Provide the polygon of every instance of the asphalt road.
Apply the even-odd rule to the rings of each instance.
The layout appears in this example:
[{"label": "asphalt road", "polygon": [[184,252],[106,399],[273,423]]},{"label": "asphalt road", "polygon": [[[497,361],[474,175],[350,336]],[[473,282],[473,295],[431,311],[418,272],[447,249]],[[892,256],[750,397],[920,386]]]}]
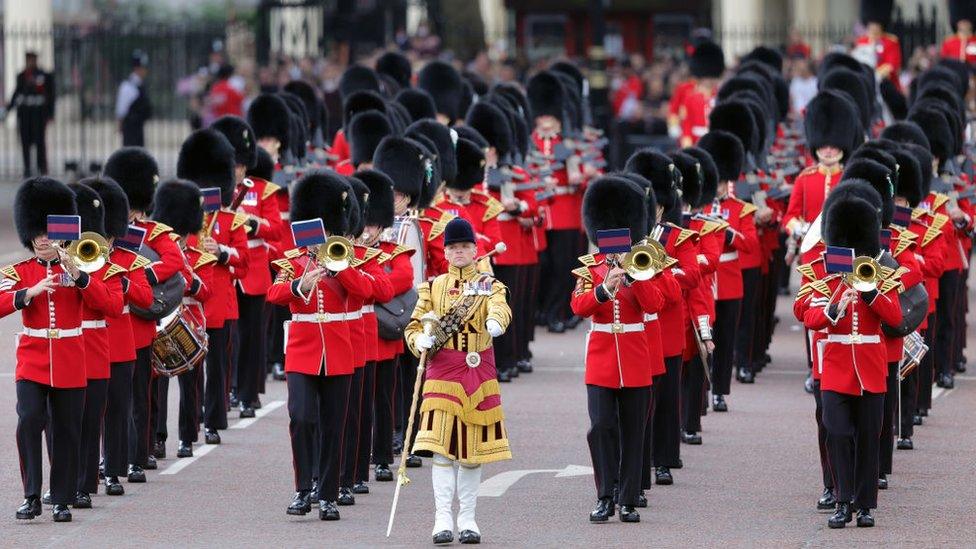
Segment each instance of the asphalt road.
[{"label": "asphalt road", "polygon": [[[588,424],[582,375],[583,329],[557,336],[541,334],[535,346],[536,371],[501,387],[515,459],[486,467],[477,511],[484,543],[497,546],[678,547],[792,547],[853,545],[923,547],[976,545],[976,525],[971,519],[976,502],[976,431],[970,428],[976,402],[976,376],[960,376],[955,390],[940,394],[925,425],[916,431],[915,451],[897,451],[890,491],[881,492],[875,529],[827,530],[826,515],[814,510],[820,487],[812,397],[803,392],[803,344],[789,312],[789,301],[779,302],[782,319],[772,352],[774,362],[753,385],[733,384],[729,414],[709,413],[704,419],[704,446],[681,448],[685,467],[675,471],[675,485],[653,488],[640,524],[590,524],[587,517],[596,499],[585,436]],[[372,494],[358,496],[355,507],[342,507],[340,522],[320,522],[314,512],[301,519],[284,514],[293,492],[284,383],[269,381],[260,418],[236,424],[236,412],[220,446],[197,446],[194,460],[175,460],[175,440],[169,441],[169,455],[143,485],[126,485],[125,497],[94,496],[94,510],[75,510],[72,524],[53,524],[49,507],[34,521],[16,521],[13,514],[22,497],[16,451],[13,337],[19,329],[19,317],[0,319],[0,411],[0,435],[8,442],[0,447],[0,544],[7,546],[143,547],[184,546],[429,546],[433,512],[428,463],[421,469],[409,469],[412,482],[403,491],[392,537],[384,537],[394,484],[370,482]],[[15,240],[6,227],[0,233],[0,259],[16,253]],[[177,386],[171,383],[171,432],[175,431]]]}]

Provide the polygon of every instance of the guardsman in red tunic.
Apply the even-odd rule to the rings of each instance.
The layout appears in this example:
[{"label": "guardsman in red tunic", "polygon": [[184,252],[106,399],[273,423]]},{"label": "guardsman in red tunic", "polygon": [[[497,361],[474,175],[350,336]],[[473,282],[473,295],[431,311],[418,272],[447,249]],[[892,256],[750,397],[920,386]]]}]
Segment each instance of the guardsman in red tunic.
[{"label": "guardsman in red tunic", "polygon": [[17,192],[14,205],[15,223],[20,242],[36,256],[1,269],[0,317],[21,311],[24,328],[17,340],[15,377],[18,421],[16,435],[25,500],[16,513],[17,519],[32,519],[41,514],[41,492],[43,465],[41,449],[42,432],[46,427],[52,433],[50,451],[51,472],[50,481],[53,519],[57,522],[72,521],[69,506],[75,502],[80,441],[84,408],[86,380],[85,348],[82,336],[83,310],[85,306],[105,310],[112,298],[101,278],[79,270],[72,259],[47,236],[47,215],[75,215],[77,211],[73,192],[62,183],[46,176],[24,180]]},{"label": "guardsman in red tunic", "polygon": [[942,58],[962,61],[972,65],[976,64],[976,38],[973,34],[973,24],[976,20],[976,8],[970,0],[949,0],[948,5],[950,22],[954,33],[943,41],[939,52]]},{"label": "guardsman in red tunic", "polygon": [[387,116],[377,110],[369,110],[354,115],[348,125],[351,150],[351,155],[348,159],[338,163],[335,168],[336,172],[344,176],[353,175],[355,171],[362,169],[368,169],[372,167],[372,159],[379,142],[385,137],[393,134],[393,129]]},{"label": "guardsman in red tunic", "polygon": [[680,146],[685,147],[695,145],[702,136],[708,132],[708,122],[718,83],[725,70],[724,53],[719,45],[710,41],[705,41],[695,47],[689,61],[692,78],[677,85],[671,98],[668,110],[668,122],[670,135],[679,141]]},{"label": "guardsman in red tunic", "polygon": [[[376,170],[361,170],[355,176],[369,188],[369,202],[366,212],[365,228],[360,241],[363,245],[378,248],[384,253],[378,261],[389,283],[392,296],[399,296],[412,289],[414,280],[411,258],[417,251],[393,241],[382,240],[389,237],[384,232],[394,225],[394,183],[388,176]],[[394,401],[397,370],[397,357],[404,352],[403,338],[389,339],[390,335],[386,327],[377,326],[376,336],[374,408],[372,435],[372,458],[375,465],[375,477],[377,481],[393,481],[393,474],[388,465],[393,462]],[[357,481],[367,481],[370,452],[368,443],[360,445],[359,462],[357,466]],[[377,319],[374,308],[383,306],[384,301],[374,298],[375,304],[364,306],[364,317]]]},{"label": "guardsman in red tunic", "polygon": [[730,187],[738,179],[743,166],[744,153],[739,139],[730,133],[718,130],[705,135],[699,143],[714,159],[719,176],[716,194],[711,204],[704,207],[703,213],[713,219],[722,221],[729,226],[725,228],[723,246],[716,272],[714,338],[715,348],[712,369],[713,410],[723,412],[728,410],[723,396],[729,394],[732,372],[733,344],[743,292],[742,273],[739,264],[739,253],[750,253],[759,246],[753,216],[756,207],[729,195]]},{"label": "guardsman in red tunic", "polygon": [[[902,319],[897,293],[900,283],[897,274],[881,279],[874,287],[857,290],[840,274],[829,274],[801,287],[794,310],[807,328],[826,332],[821,341],[817,367],[821,372],[823,416],[831,465],[834,473],[837,507],[827,524],[832,528],[842,528],[852,520],[852,511],[857,509],[857,526],[874,526],[871,510],[877,506],[879,444],[887,370],[887,355],[880,324],[898,325]],[[839,200],[826,212],[824,225],[826,245],[852,248],[855,256],[876,257],[880,252],[879,236],[880,222],[876,206],[862,199],[853,197]]]},{"label": "guardsman in red tunic", "polygon": [[[183,308],[188,311],[196,326],[205,329],[206,321],[204,305],[212,293],[213,271],[217,260],[215,256],[191,245],[188,240],[198,243],[197,236],[202,229],[203,219],[201,193],[195,185],[182,180],[171,180],[159,185],[154,200],[154,219],[171,227],[171,236],[180,247],[186,259],[181,274],[187,282],[183,298]],[[203,368],[197,368],[178,375],[180,394],[178,429],[179,440],[177,458],[192,457],[194,444],[198,441],[200,405],[199,396],[203,383]],[[164,444],[167,438],[167,397],[170,378],[162,376],[157,379],[159,409],[156,427],[157,444]]]},{"label": "guardsman in red tunic", "polygon": [[[268,293],[268,302],[289,307],[293,316],[286,326],[286,364],[291,439],[297,492],[286,513],[293,515],[304,515],[310,511],[312,497],[319,501],[319,515],[322,520],[340,519],[336,501],[338,497],[342,435],[351,379],[355,369],[349,322],[355,315],[347,312],[346,302],[350,298],[363,300],[374,292],[369,276],[354,267],[339,265],[337,271],[317,264],[313,250],[300,248],[286,253],[285,258],[273,261],[278,274]],[[304,176],[296,182],[292,191],[291,216],[292,222],[320,218],[328,235],[342,235],[348,232],[348,210],[355,199],[347,182],[340,176],[326,172]],[[318,477],[318,492],[312,494],[312,477]]]},{"label": "guardsman in red tunic", "polygon": [[108,348],[111,362],[103,427],[104,432],[103,453],[104,460],[105,490],[107,495],[124,495],[124,489],[118,478],[127,474],[129,461],[129,424],[132,410],[133,390],[133,369],[136,358],[136,349],[129,309],[130,304],[147,309],[152,303],[153,295],[144,270],[150,263],[148,259],[128,249],[114,245],[116,240],[127,237],[129,226],[129,202],[124,190],[111,178],[88,178],[85,183],[98,192],[105,209],[105,227],[111,248],[109,258],[111,263],[125,269],[122,282],[125,305],[121,316],[107,319],[108,340],[113,343]]},{"label": "guardsman in red tunic", "polygon": [[864,56],[875,60],[873,65],[878,78],[891,80],[897,91],[901,89],[899,75],[902,65],[901,47],[897,36],[884,31],[890,25],[893,0],[861,0],[861,21],[866,27],[866,32],[855,40],[855,55],[861,48],[865,51]]},{"label": "guardsman in red tunic", "polygon": [[[144,149],[136,147],[124,147],[111,155],[105,164],[103,175],[116,181],[126,193],[129,204],[129,222],[146,231],[143,244],[145,254],[153,253],[156,257],[145,269],[145,275],[150,287],[159,284],[178,274],[184,263],[183,255],[176,244],[169,236],[169,227],[147,219],[159,172],[155,159]],[[136,437],[129,445],[129,482],[146,482],[144,468],[156,468],[155,457],[150,453],[153,448],[150,406],[150,396],[153,389],[151,361],[151,345],[156,333],[156,322],[133,314],[130,318],[136,351],[136,358],[132,380],[132,420]]]},{"label": "guardsman in red tunic", "polygon": [[[587,438],[594,467],[598,502],[590,517],[591,522],[605,522],[615,514],[614,489],[615,481],[619,488],[620,517],[622,522],[637,522],[641,519],[636,507],[639,497],[643,462],[641,448],[651,394],[652,374],[647,365],[650,359],[644,321],[645,315],[658,313],[664,301],[661,288],[668,284],[676,284],[673,279],[660,276],[644,281],[633,280],[617,263],[621,254],[599,254],[580,257],[583,266],[572,271],[578,282],[570,304],[574,313],[592,321],[588,336],[585,363],[585,380],[591,425]],[[596,243],[599,230],[629,228],[632,244],[640,241],[646,228],[645,191],[628,179],[609,176],[595,180],[586,193],[582,210],[591,242]]]},{"label": "guardsman in red tunic", "polygon": [[222,134],[212,129],[194,131],[182,144],[177,165],[177,176],[192,182],[201,188],[218,187],[220,191],[222,206],[220,210],[208,213],[205,217],[200,239],[190,243],[217,257],[217,262],[213,270],[213,281],[210,298],[203,304],[207,318],[208,350],[206,361],[204,396],[204,411],[205,443],[220,444],[219,430],[227,428],[228,373],[230,345],[230,329],[228,319],[237,316],[235,281],[247,276],[249,260],[245,227],[247,215],[229,210],[235,190],[235,149]]},{"label": "guardsman in red tunic", "polygon": [[[84,268],[92,278],[101,278],[108,292],[109,299],[100,304],[84,303],[82,311],[82,342],[85,347],[85,366],[87,382],[81,434],[76,494],[73,508],[91,508],[91,494],[97,492],[101,433],[111,369],[110,362],[110,342],[106,320],[119,318],[123,313],[123,286],[122,279],[127,270],[107,260],[108,251],[107,247],[92,264]],[[83,233],[94,233],[104,238],[105,232],[104,216],[105,206],[97,192],[84,184],[86,180],[68,185],[75,194],[77,209],[81,219],[81,229]]]}]

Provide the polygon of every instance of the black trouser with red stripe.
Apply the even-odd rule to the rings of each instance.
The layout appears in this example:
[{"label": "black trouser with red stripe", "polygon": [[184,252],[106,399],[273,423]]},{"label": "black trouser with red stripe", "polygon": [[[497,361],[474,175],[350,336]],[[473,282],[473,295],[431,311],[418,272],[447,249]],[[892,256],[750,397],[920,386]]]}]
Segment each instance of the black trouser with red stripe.
[{"label": "black trouser with red stripe", "polygon": [[827,432],[823,423],[823,406],[822,395],[820,387],[820,380],[818,379],[813,381],[815,404],[815,419],[817,423],[817,427],[819,454],[824,488],[833,489],[834,485],[833,472],[830,463],[830,459],[828,445]]},{"label": "black trouser with red stripe", "polygon": [[103,456],[105,477],[115,477],[127,475],[130,421],[132,406],[132,388],[134,361],[112,362],[110,368],[111,376],[108,383],[106,409],[104,419]]},{"label": "black trouser with red stripe", "polygon": [[715,346],[712,361],[711,378],[713,395],[728,395],[730,391],[735,335],[737,328],[740,309],[742,303],[740,299],[715,300],[715,323],[713,331],[713,339]]},{"label": "black trouser with red stripe", "polygon": [[152,443],[152,435],[155,429],[151,426],[150,407],[152,378],[151,357],[151,345],[136,350],[136,359],[133,370],[132,383],[132,406],[131,421],[129,425],[129,463],[143,467],[147,462]]},{"label": "black trouser with red stripe", "polygon": [[394,399],[397,394],[396,380],[397,368],[397,358],[379,361],[376,365],[375,372],[374,425],[372,437],[372,449],[373,463],[390,465],[393,461],[392,440],[394,427],[395,409]]},{"label": "black trouser with red stripe", "polygon": [[519,287],[524,285],[525,291],[522,297],[518,314],[521,318],[519,325],[520,334],[518,342],[517,355],[517,360],[527,360],[531,358],[532,354],[529,347],[530,342],[534,340],[536,313],[538,309],[539,279],[539,263],[519,266]]},{"label": "black trouser with red stripe", "polygon": [[859,396],[843,394],[825,389],[822,393],[823,409],[823,422],[827,432],[830,461],[835,477],[835,496],[839,502],[853,502],[856,509],[877,507],[877,498],[879,471],[879,440],[884,411],[884,394],[866,392]]},{"label": "black trouser with red stripe", "polygon": [[[499,373],[513,370],[516,366],[518,345],[519,328],[518,323],[524,319],[516,316],[513,310],[512,325],[501,336],[494,338],[492,346],[494,350],[496,363],[496,369]],[[506,265],[495,265],[494,270],[495,277],[505,285],[508,290],[507,297],[508,306],[515,308],[525,296],[518,295],[525,289],[518,286],[518,271],[516,266]]]},{"label": "black trouser with red stripe", "polygon": [[734,343],[734,362],[736,368],[752,368],[754,363],[754,338],[756,323],[762,314],[761,309],[763,305],[760,298],[760,267],[742,269],[743,291],[743,297],[740,303],[740,312],[735,326]]},{"label": "black trouser with red stripe", "polygon": [[357,439],[357,457],[355,475],[355,482],[367,482],[369,475],[369,467],[373,436],[374,422],[374,409],[377,362],[368,360],[363,369],[363,383],[360,402],[359,432]]},{"label": "black trouser with red stripe", "polygon": [[98,484],[98,470],[100,454],[100,442],[102,423],[105,411],[109,379],[88,379],[85,391],[85,399],[80,440],[77,485],[77,491],[91,494],[97,492]]},{"label": "black trouser with red stripe", "polygon": [[[400,386],[401,405],[399,417],[400,427],[405,434],[407,428],[415,384],[417,377],[418,358],[408,351],[399,356]],[[404,440],[404,451],[410,452],[417,435],[420,418],[420,408],[423,400],[421,392],[418,397],[414,418],[413,429],[410,440]]]},{"label": "black trouser with red stripe", "polygon": [[655,388],[653,418],[652,461],[654,466],[663,467],[678,467],[680,458],[680,435],[681,425],[680,420],[681,382],[682,359],[681,354],[664,358],[666,371],[664,375],[658,376],[654,381]]},{"label": "black trouser with red stripe", "polygon": [[316,499],[334,502],[338,496],[343,429],[346,422],[346,411],[352,375],[328,376],[318,376],[289,372],[286,376],[288,392],[289,430],[291,441],[296,490],[310,490],[313,476],[318,478],[318,493],[313,495]]},{"label": "black trouser with red stripe", "polygon": [[42,434],[45,428],[50,429],[52,443],[49,447],[51,500],[53,504],[70,504],[74,502],[78,475],[78,462],[85,396],[85,388],[59,389],[27,380],[19,380],[15,382],[17,399],[16,408],[18,417],[16,436],[21,474],[25,497],[40,496],[42,488],[43,461],[41,447]]},{"label": "black trouser with red stripe", "polygon": [[574,282],[572,272],[578,256],[580,233],[579,229],[567,229],[563,230],[547,230],[546,271],[546,279],[548,283],[544,290],[543,311],[548,322],[565,321],[569,300],[573,290]]},{"label": "black trouser with red stripe", "polygon": [[879,466],[881,474],[892,474],[895,430],[895,426],[897,421],[899,390],[898,374],[899,370],[899,361],[894,361],[887,364],[888,373],[886,381],[887,390],[884,396],[884,406],[880,437],[879,453]]},{"label": "black trouser with red stripe", "polygon": [[204,410],[204,426],[209,429],[226,429],[228,425],[227,420],[227,389],[226,385],[228,364],[227,360],[229,341],[229,330],[226,324],[220,328],[208,328],[208,351],[205,363]]},{"label": "black trouser with red stripe", "polygon": [[934,347],[937,331],[937,320],[936,313],[931,313],[927,318],[927,327],[922,333],[925,344],[929,347],[929,351],[925,354],[918,367],[918,391],[916,407],[919,410],[927,410],[931,408],[932,402],[932,385],[934,381],[935,371],[935,351]]},{"label": "black trouser with red stripe", "polygon": [[919,385],[919,367],[917,366],[900,382],[901,392],[900,416],[898,419],[900,423],[900,430],[898,434],[898,438],[911,438],[914,433],[914,428],[913,417],[917,412],[917,408]]},{"label": "black trouser with red stripe", "polygon": [[954,373],[956,341],[956,324],[963,321],[958,306],[958,294],[960,270],[945,271],[939,280],[939,297],[937,301],[936,312],[938,323],[934,352],[936,375],[948,374]]},{"label": "black trouser with red stripe", "polygon": [[666,374],[660,374],[652,378],[651,395],[648,401],[648,407],[647,414],[645,418],[644,429],[642,440],[642,455],[641,478],[640,486],[642,490],[647,490],[651,488],[652,482],[651,468],[653,467],[652,456],[653,432],[654,428],[654,417],[658,404],[658,400],[661,388],[659,384]]},{"label": "black trouser with red stripe", "polygon": [[612,497],[616,480],[619,489],[618,502],[622,505],[636,505],[640,489],[643,458],[642,453],[643,432],[649,410],[650,387],[628,387],[617,389],[587,385],[587,402],[591,426],[587,434],[587,438],[594,470],[598,499]]},{"label": "black trouser with red stripe", "polygon": [[365,374],[365,367],[356,368],[351,378],[346,415],[346,420],[343,425],[341,465],[340,487],[351,488],[356,480],[356,472],[358,461],[358,452]]},{"label": "black trouser with red stripe", "polygon": [[[198,385],[203,377],[203,369],[199,367],[176,376],[179,384],[179,401],[178,435],[181,442],[193,443],[198,441],[200,404]],[[158,414],[156,424],[156,439],[165,442],[168,438],[168,405],[169,377],[161,376],[157,381]]]},{"label": "black trouser with red stripe", "polygon": [[257,400],[260,387],[259,379],[265,375],[267,364],[267,353],[265,333],[262,329],[265,304],[265,295],[246,295],[238,288],[237,293],[239,316],[237,323],[238,344],[237,351],[237,396],[241,403],[254,404]]},{"label": "black trouser with red stripe", "polygon": [[709,367],[703,363],[699,354],[683,364],[683,374],[681,378],[681,420],[684,432],[695,433],[701,431],[701,418],[706,390],[704,368]]}]

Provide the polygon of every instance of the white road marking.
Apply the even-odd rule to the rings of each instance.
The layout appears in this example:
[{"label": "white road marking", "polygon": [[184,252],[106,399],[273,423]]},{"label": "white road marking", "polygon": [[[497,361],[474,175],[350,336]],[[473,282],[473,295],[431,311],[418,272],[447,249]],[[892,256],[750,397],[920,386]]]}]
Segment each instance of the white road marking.
[{"label": "white road marking", "polygon": [[[194,449],[194,456],[187,458],[180,458],[164,470],[159,473],[161,475],[176,475],[201,457],[206,455],[215,449],[220,445],[206,445],[206,444]],[[284,405],[285,401],[277,400],[266,403],[261,409],[256,411],[256,417],[243,419],[228,428],[230,429],[244,429],[251,425],[259,419],[265,416]]]},{"label": "white road marking", "polygon": [[946,389],[945,389],[941,387],[934,386],[932,390],[932,394],[931,396],[932,400],[934,400],[947,393]]},{"label": "white road marking", "polygon": [[524,477],[531,474],[546,473],[557,473],[554,478],[560,478],[589,475],[593,475],[593,469],[587,466],[569,465],[563,469],[517,470],[506,471],[498,474],[482,482],[479,488],[478,497],[500,497],[513,485],[519,480]]}]

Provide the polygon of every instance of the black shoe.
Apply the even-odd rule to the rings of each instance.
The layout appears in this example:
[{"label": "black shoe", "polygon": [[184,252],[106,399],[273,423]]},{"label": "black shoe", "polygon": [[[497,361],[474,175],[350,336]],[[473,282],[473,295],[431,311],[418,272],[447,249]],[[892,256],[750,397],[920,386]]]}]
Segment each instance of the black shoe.
[{"label": "black shoe", "polygon": [[130,465],[128,469],[127,480],[131,483],[146,483],[146,476],[144,471],[142,467],[138,465]]},{"label": "black shoe", "polygon": [[124,488],[119,481],[118,477],[107,477],[105,481],[105,491],[106,495],[113,496],[119,496],[124,495]]},{"label": "black shoe", "polygon": [[511,377],[507,369],[499,369],[497,372],[497,381],[504,383],[511,382]]},{"label": "black shoe", "polygon": [[565,327],[570,330],[574,329],[582,322],[583,318],[577,315],[573,315],[567,319],[564,323]]},{"label": "black shoe", "polygon": [[866,509],[862,508],[857,511],[857,518],[856,523],[857,527],[875,527],[875,520],[871,514],[870,509]]},{"label": "black shoe", "polygon": [[54,505],[52,512],[54,522],[72,522],[72,515],[70,510],[68,506],[63,504]]},{"label": "black shoe", "polygon": [[375,468],[375,480],[379,482],[386,482],[393,481],[393,474],[389,467],[389,465],[385,464],[377,464]]},{"label": "black shoe", "polygon": [[610,497],[598,499],[596,508],[590,513],[589,518],[590,522],[607,522],[615,513],[615,505]]},{"label": "black shoe", "polygon": [[716,412],[728,412],[728,407],[723,395],[714,395],[713,398],[712,409]]},{"label": "black shoe", "polygon": [[814,394],[814,379],[812,378],[812,374],[809,374],[804,382],[804,390],[809,394]]},{"label": "black shoe", "polygon": [[52,503],[50,490],[46,490],[43,494],[41,498],[41,502],[45,505],[51,505]]},{"label": "black shoe", "polygon": [[531,360],[525,359],[517,361],[517,368],[519,372],[524,373],[533,373],[533,365]]},{"label": "black shoe", "polygon": [[547,328],[549,333],[553,333],[560,334],[566,332],[566,325],[561,321],[550,321]]},{"label": "black shoe", "polygon": [[392,448],[394,455],[400,455],[403,450],[403,434],[399,431],[395,431],[393,435],[393,439]]},{"label": "black shoe", "polygon": [[887,490],[889,485],[888,479],[884,476],[880,476],[878,480],[878,489],[881,490]]},{"label": "black shoe", "polygon": [[263,405],[260,399],[260,397],[256,397],[255,400],[251,402],[252,408],[255,410],[261,409]]},{"label": "black shoe", "polygon": [[221,438],[219,434],[216,429],[205,429],[205,444],[221,444]]},{"label": "black shoe", "polygon": [[655,484],[662,485],[673,485],[673,477],[671,473],[669,468],[661,466],[655,469]]},{"label": "black shoe", "polygon": [[678,458],[676,465],[672,466],[671,469],[682,469],[683,467],[683,462],[681,458]]},{"label": "black shoe", "polygon": [[480,534],[474,531],[470,530],[464,530],[459,533],[458,539],[461,544],[480,544],[481,538]]},{"label": "black shoe", "polygon": [[249,418],[255,418],[255,409],[249,404],[241,402],[240,407],[240,413],[239,417],[242,419]]},{"label": "black shoe", "polygon": [[919,414],[914,414],[912,418],[912,422],[914,426],[919,426],[923,425],[924,421],[922,416]]},{"label": "black shoe", "polygon": [[42,514],[42,504],[40,499],[36,496],[28,496],[16,511],[16,519],[25,520],[30,520]]},{"label": "black shoe", "polygon": [[822,495],[819,499],[817,503],[817,510],[830,510],[836,508],[836,501],[835,497],[831,488],[824,488]]},{"label": "black shoe", "polygon": [[751,384],[755,382],[755,376],[751,368],[744,367],[739,370],[737,378],[741,383],[746,384]]},{"label": "black shoe", "polygon": [[185,458],[193,456],[193,448],[192,443],[180,441],[177,453],[177,458]]},{"label": "black shoe", "polygon": [[913,450],[913,442],[911,438],[905,437],[907,438],[899,438],[897,441],[897,449],[902,450]]},{"label": "black shoe", "polygon": [[284,381],[286,378],[284,367],[282,363],[274,363],[272,367],[272,379],[279,381]]},{"label": "black shoe", "polygon": [[157,470],[158,466],[156,459],[151,453],[147,458],[146,463],[143,465],[143,469],[148,470]]},{"label": "black shoe", "polygon": [[104,458],[102,458],[99,463],[98,474],[98,480],[101,481],[105,479],[104,470]]},{"label": "black shoe", "polygon": [[90,495],[86,493],[82,492],[77,492],[75,497],[75,501],[73,505],[74,509],[88,509],[92,508],[92,501]]},{"label": "black shoe", "polygon": [[317,507],[320,501],[316,497],[318,493],[318,479],[313,477],[312,485],[309,496],[310,505]]},{"label": "black shoe", "polygon": [[355,498],[350,488],[344,487],[340,487],[339,492],[338,498],[336,502],[339,506],[350,506],[355,505]]},{"label": "black shoe", "polygon": [[156,459],[166,459],[166,452],[165,441],[161,440],[157,440],[154,446],[152,454]]},{"label": "black shoe", "polygon": [[641,508],[648,508],[648,501],[645,492],[642,490],[638,495],[636,507]]},{"label": "black shoe", "polygon": [[700,434],[696,432],[682,432],[681,437],[683,442],[690,445],[702,445],[702,438]]},{"label": "black shoe", "polygon": [[508,368],[508,373],[509,377],[513,380],[519,377],[520,373],[517,367],[510,367],[512,368]]},{"label": "black shoe", "polygon": [[310,490],[300,490],[295,493],[293,500],[288,507],[286,511],[287,515],[294,515],[303,516],[310,512],[311,508],[311,504],[310,500],[311,492]]},{"label": "black shoe", "polygon": [[439,545],[452,543],[454,539],[452,531],[448,530],[443,530],[433,535],[432,540],[435,545]]},{"label": "black shoe", "polygon": [[229,395],[229,405],[231,408],[235,408],[239,406],[240,402],[236,393],[236,391],[231,391]]},{"label": "black shoe", "polygon": [[955,371],[959,373],[965,373],[967,370],[966,360],[962,360],[955,365]]},{"label": "black shoe", "polygon": [[352,494],[369,494],[369,488],[365,481],[360,481],[355,483],[352,489]]},{"label": "black shoe", "polygon": [[846,524],[852,521],[852,515],[851,504],[848,502],[838,502],[834,513],[828,520],[828,527],[833,529],[844,528]]},{"label": "black shoe", "polygon": [[640,515],[634,506],[624,505],[620,507],[620,521],[622,522],[633,523],[640,522]]},{"label": "black shoe", "polygon": [[414,454],[409,454],[406,460],[406,467],[411,468],[417,468],[422,467],[422,459],[418,456]]},{"label": "black shoe", "polygon": [[336,521],[340,520],[340,516],[338,508],[336,506],[335,502],[319,500],[319,516],[320,520],[329,521]]},{"label": "black shoe", "polygon": [[954,380],[951,374],[943,373],[938,376],[936,382],[937,386],[942,388],[949,389],[954,388]]}]

